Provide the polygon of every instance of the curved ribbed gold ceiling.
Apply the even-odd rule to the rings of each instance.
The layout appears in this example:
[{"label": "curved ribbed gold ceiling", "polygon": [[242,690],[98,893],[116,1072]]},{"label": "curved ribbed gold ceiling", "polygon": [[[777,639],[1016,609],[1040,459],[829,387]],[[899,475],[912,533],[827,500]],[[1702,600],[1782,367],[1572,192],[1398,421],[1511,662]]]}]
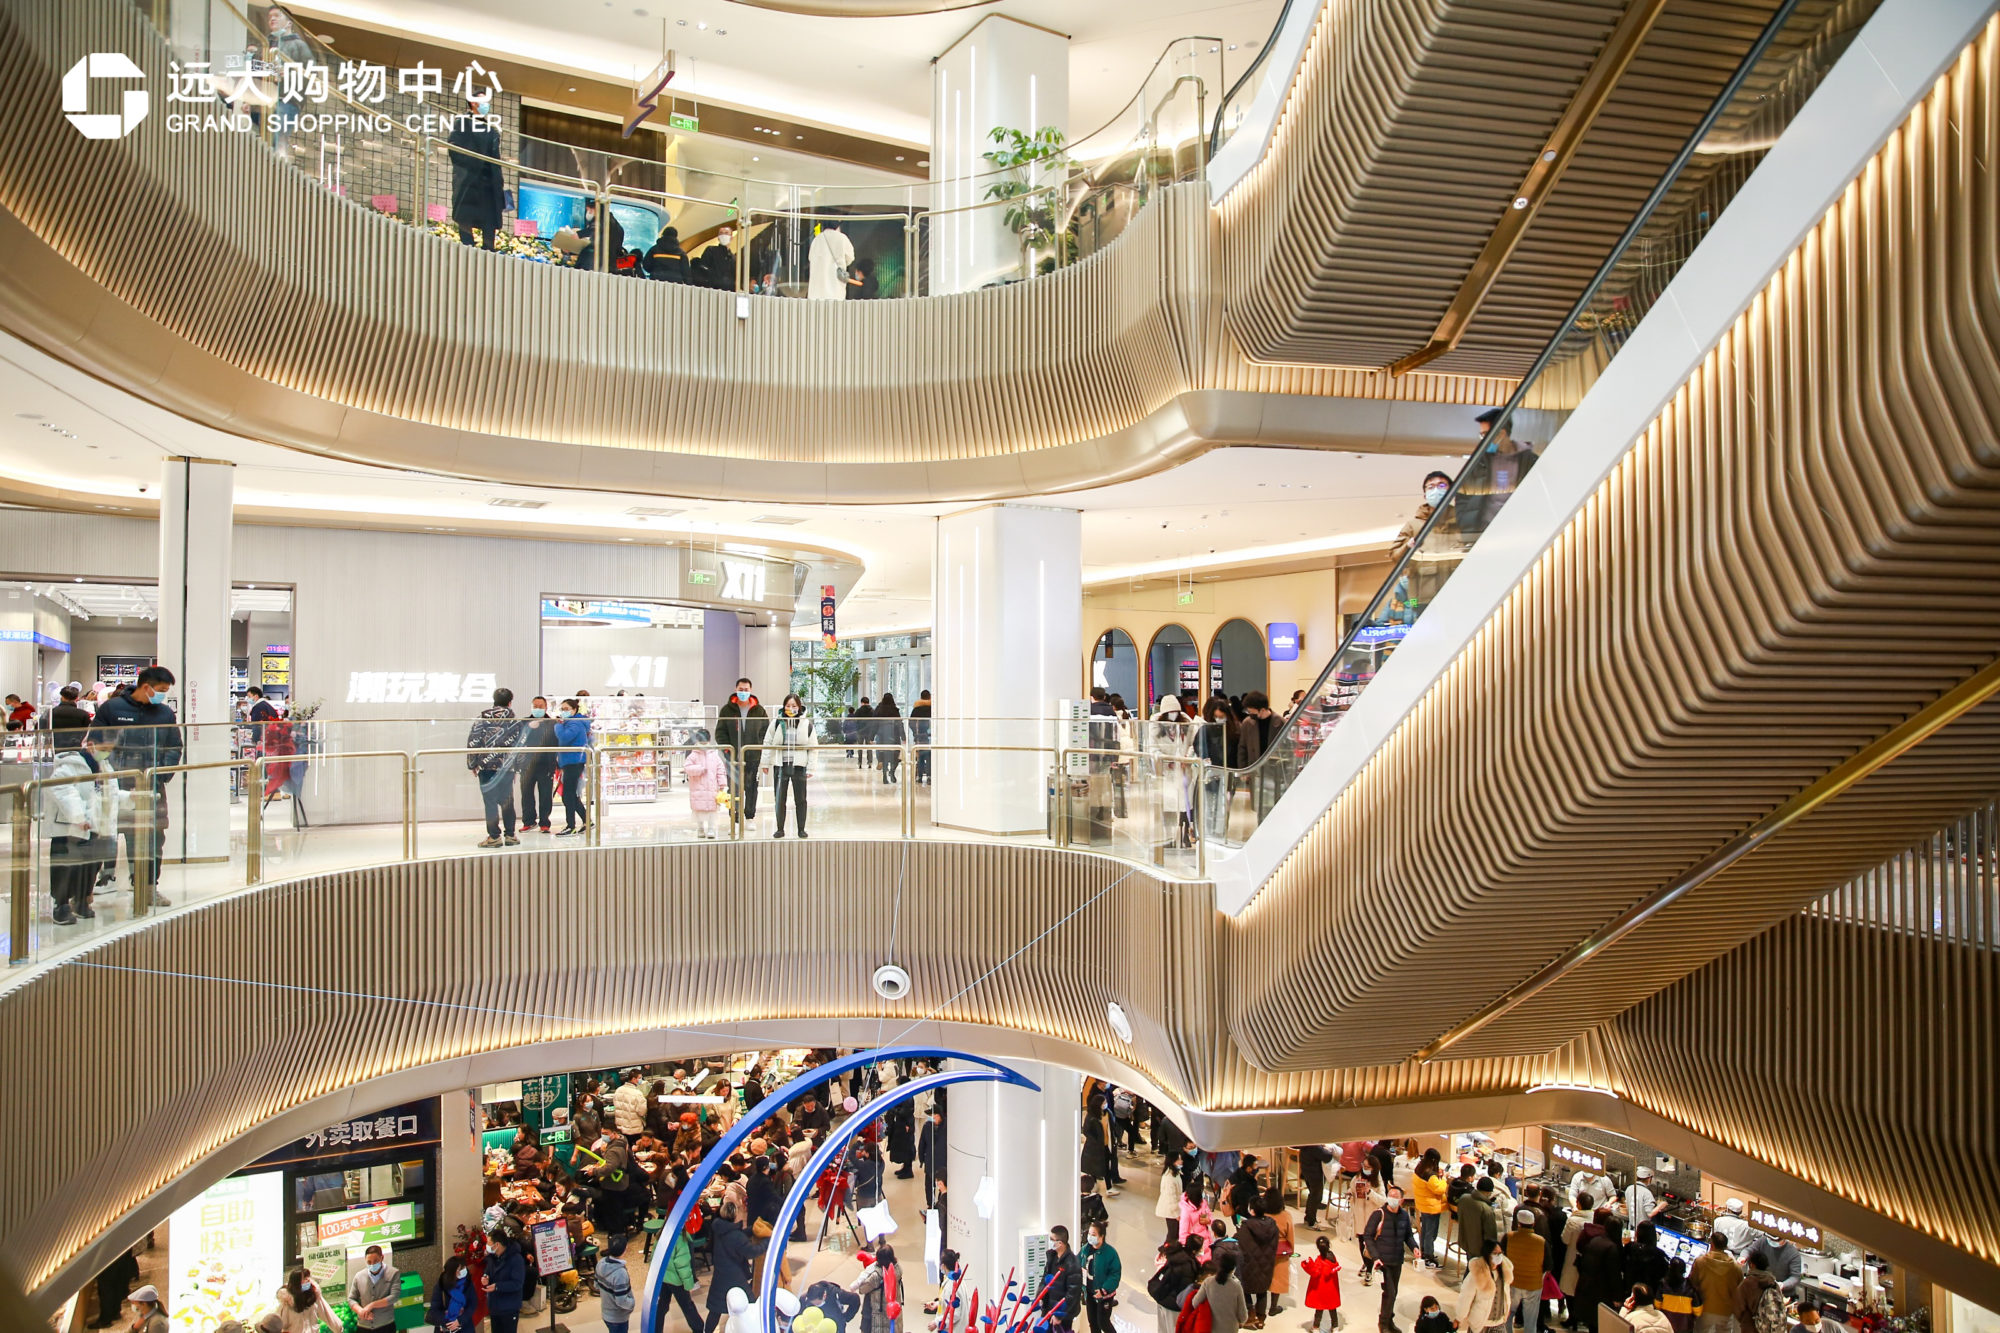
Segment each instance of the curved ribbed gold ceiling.
[{"label": "curved ribbed gold ceiling", "polygon": [[[2000,27],[1989,25],[1812,232],[1454,662],[1292,853],[1239,924],[1234,965],[1274,955],[1283,963],[1233,993],[1232,1029],[1258,1066],[1295,1069],[1406,1057],[1687,871],[1820,776],[2000,656],[2000,275]],[[1764,847],[1480,1033],[1471,1046],[1485,1056],[1547,1051],[1799,909],[1842,878],[2000,787],[2000,709],[1988,704]],[[1452,1021],[1408,1003],[1412,989],[1443,985]]]},{"label": "curved ribbed gold ceiling", "polygon": [[[1168,1106],[1296,1108],[1293,1114],[1208,1120],[1201,1132],[1210,1147],[1579,1120],[1626,1132],[1975,1296],[2000,1284],[2000,1221],[1987,1205],[1997,1144],[1990,1132],[1999,972],[1991,811],[1953,836],[1989,849],[1977,866],[1959,866],[1927,846],[1546,1056],[1261,1073],[1229,1039],[1228,995],[1286,965],[1276,952],[1232,957],[1208,886],[1164,881],[1105,858],[1047,849],[924,841],[627,847],[415,863],[278,884],[149,922],[1,991],[0,1255],[48,1305],[180,1203],[308,1123],[546,1069],[772,1045],[943,1042],[994,1055],[1053,1060],[1134,1085]],[[754,930],[641,929],[605,934],[565,928],[584,899],[608,919],[636,922],[749,920]],[[889,918],[914,988],[901,1004],[884,1003],[870,985]],[[1445,1015],[1466,972],[1491,964],[1491,948],[1406,993],[1410,1008]],[[531,949],[464,924],[498,904],[539,942]],[[1947,1133],[1960,1170],[1912,1173],[1929,1132]],[[311,941],[312,982],[301,986],[296,951],[272,941]],[[103,1069],[137,1070],[114,1099],[103,1096]],[[1107,1026],[1112,999],[1133,1021],[1129,1045]]]}]

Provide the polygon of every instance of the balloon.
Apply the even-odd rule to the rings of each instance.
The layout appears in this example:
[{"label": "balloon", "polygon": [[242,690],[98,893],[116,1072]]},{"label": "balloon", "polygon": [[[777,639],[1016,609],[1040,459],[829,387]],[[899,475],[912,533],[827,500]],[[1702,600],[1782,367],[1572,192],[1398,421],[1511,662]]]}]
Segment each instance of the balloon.
[{"label": "balloon", "polygon": [[854,1113],[858,1110],[859,1102],[852,1096],[847,1096],[842,1103],[842,1110],[850,1114]]}]

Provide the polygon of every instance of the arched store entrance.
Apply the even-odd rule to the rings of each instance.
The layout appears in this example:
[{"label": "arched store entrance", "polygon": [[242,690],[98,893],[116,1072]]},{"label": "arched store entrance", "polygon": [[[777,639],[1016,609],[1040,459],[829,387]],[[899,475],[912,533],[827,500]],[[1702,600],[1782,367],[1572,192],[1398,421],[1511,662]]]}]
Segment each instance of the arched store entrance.
[{"label": "arched store entrance", "polygon": [[1135,642],[1126,631],[1114,627],[1101,634],[1094,645],[1089,674],[1089,686],[1101,686],[1114,695],[1121,695],[1136,711],[1141,705],[1139,658]]},{"label": "arched store entrance", "polygon": [[1268,692],[1269,680],[1267,649],[1263,633],[1250,622],[1237,617],[1224,623],[1214,637],[1209,655],[1213,670],[1219,677],[1219,692],[1231,696],[1241,696],[1253,691]]},{"label": "arched store entrance", "polygon": [[1159,628],[1150,642],[1147,657],[1146,687],[1142,700],[1133,702],[1135,711],[1150,717],[1162,695],[1190,689],[1202,694],[1204,685],[1196,640],[1184,626],[1171,623]]}]

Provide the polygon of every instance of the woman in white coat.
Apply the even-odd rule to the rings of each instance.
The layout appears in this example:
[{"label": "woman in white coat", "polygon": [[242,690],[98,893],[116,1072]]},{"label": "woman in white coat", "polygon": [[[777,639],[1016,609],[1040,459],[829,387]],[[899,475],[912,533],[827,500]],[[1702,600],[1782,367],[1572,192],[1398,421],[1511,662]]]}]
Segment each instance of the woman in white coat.
[{"label": "woman in white coat", "polygon": [[814,239],[808,252],[808,297],[812,300],[845,300],[848,294],[847,269],[854,261],[855,253],[851,242],[843,233],[838,222],[829,222]]},{"label": "woman in white coat", "polygon": [[1483,1333],[1488,1329],[1506,1329],[1511,1321],[1511,1287],[1513,1270],[1500,1241],[1488,1241],[1484,1253],[1470,1260],[1465,1280],[1461,1285],[1456,1315],[1459,1333]]},{"label": "woman in white coat", "polygon": [[[42,833],[50,838],[50,888],[55,924],[65,925],[96,916],[89,901],[99,869],[98,861],[85,859],[93,837],[115,839],[121,801],[128,799],[113,780],[102,778],[92,781],[74,781],[39,789]],[[81,779],[103,771],[89,742],[59,752],[50,775],[51,779]]]},{"label": "woman in white coat", "polygon": [[1178,695],[1167,694],[1160,697],[1158,708],[1148,729],[1147,747],[1155,756],[1155,778],[1160,788],[1162,813],[1172,819],[1173,831],[1165,836],[1177,847],[1192,847],[1195,834],[1192,812],[1196,765],[1191,761],[1194,725],[1183,710]]}]

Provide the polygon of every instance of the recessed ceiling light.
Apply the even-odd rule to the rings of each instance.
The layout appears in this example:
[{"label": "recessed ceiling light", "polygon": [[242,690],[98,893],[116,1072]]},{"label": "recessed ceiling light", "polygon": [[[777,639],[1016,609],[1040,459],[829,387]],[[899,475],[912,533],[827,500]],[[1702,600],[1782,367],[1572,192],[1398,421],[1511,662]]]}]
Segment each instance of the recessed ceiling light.
[{"label": "recessed ceiling light", "polygon": [[901,162],[905,160],[904,155],[896,155],[895,158],[896,161]]},{"label": "recessed ceiling light", "polygon": [[708,26],[705,21],[700,21],[696,24],[698,31],[705,31]]},{"label": "recessed ceiling light", "polygon": [[625,537],[619,537],[617,541],[624,542],[631,542],[635,540],[634,538],[627,536]]},{"label": "recessed ceiling light", "polygon": [[573,93],[578,90],[574,87],[569,87],[566,91]]},{"label": "recessed ceiling light", "polygon": [[758,162],[762,160],[757,156],[753,155],[752,162]]}]

